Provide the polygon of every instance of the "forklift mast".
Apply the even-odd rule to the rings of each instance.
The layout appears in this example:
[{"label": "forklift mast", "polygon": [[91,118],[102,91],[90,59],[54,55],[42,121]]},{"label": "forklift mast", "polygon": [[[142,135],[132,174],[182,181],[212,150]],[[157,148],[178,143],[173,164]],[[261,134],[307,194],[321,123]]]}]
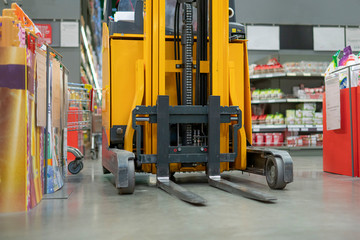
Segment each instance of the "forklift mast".
[{"label": "forklift mast", "polygon": [[[282,189],[293,180],[292,160],[287,152],[270,149],[252,147],[251,103],[247,50],[247,43],[243,29],[234,23],[230,23],[228,19],[236,20],[234,0],[161,0],[143,1],[137,0],[132,21],[122,20],[116,22],[109,19],[103,25],[103,148],[102,162],[105,172],[112,172],[115,176],[116,186],[120,193],[133,193],[135,185],[135,171],[156,174],[158,187],[182,200],[197,205],[204,205],[206,200],[178,185],[173,180],[176,172],[205,172],[211,186],[252,199],[267,202],[276,200],[274,196],[224,180],[220,175],[223,171],[238,170],[266,176],[267,184],[274,189]],[[170,21],[172,29],[167,25]]]}]

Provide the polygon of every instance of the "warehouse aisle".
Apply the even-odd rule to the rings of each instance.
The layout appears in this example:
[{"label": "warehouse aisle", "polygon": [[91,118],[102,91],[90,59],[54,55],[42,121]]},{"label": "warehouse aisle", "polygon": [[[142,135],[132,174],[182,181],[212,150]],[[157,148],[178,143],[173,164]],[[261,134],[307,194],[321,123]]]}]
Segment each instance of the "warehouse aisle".
[{"label": "warehouse aisle", "polygon": [[194,207],[175,198],[156,188],[154,182],[156,178],[143,174],[137,175],[137,186],[134,195],[118,196],[113,186],[113,179],[111,175],[102,175],[100,161],[85,160],[85,169],[78,175],[68,177],[66,187],[61,193],[71,193],[68,199],[45,199],[34,209],[27,213],[0,214],[0,239],[147,239],[204,239],[219,239],[223,238],[230,239],[259,239],[351,239],[360,233],[360,180],[342,176],[322,173],[322,157],[294,157],[295,180],[285,191],[269,191],[264,178],[233,172],[223,175],[234,181],[247,183],[251,178],[254,182],[250,185],[272,193],[278,197],[277,204],[266,204],[232,195],[208,186],[205,177],[199,174],[192,175],[188,174],[175,175],[179,183],[208,200],[207,207]]}]

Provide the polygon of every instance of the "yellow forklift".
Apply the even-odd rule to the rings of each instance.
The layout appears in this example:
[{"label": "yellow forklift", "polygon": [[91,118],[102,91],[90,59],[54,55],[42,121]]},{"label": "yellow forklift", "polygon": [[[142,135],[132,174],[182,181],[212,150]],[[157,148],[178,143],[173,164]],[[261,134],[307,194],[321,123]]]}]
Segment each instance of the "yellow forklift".
[{"label": "yellow forklift", "polygon": [[104,11],[105,21],[103,25],[103,69],[102,112],[103,133],[102,138],[102,162],[104,173],[114,173],[116,186],[120,194],[130,194],[134,192],[135,184],[135,172],[155,173],[158,187],[186,202],[196,205],[205,205],[205,199],[175,183],[174,174],[180,172],[204,172],[211,186],[252,199],[264,202],[271,202],[277,199],[272,195],[222,179],[220,174],[225,171],[237,170],[265,176],[269,187],[273,189],[282,189],[293,180],[293,161],[286,151],[252,147],[251,101],[250,84],[248,68],[247,43],[243,26],[235,22],[234,0],[223,0],[119,0],[114,20],[111,16],[112,5],[110,0],[105,2]]}]

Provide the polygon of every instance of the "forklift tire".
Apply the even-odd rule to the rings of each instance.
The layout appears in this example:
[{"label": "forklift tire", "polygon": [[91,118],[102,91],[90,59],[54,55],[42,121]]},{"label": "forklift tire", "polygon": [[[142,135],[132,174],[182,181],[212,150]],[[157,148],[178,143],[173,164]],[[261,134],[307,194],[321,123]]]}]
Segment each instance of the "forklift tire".
[{"label": "forklift tire", "polygon": [[135,169],[134,160],[129,160],[128,163],[128,187],[122,188],[118,188],[118,193],[121,194],[132,194],[134,192],[135,186]]},{"label": "forklift tire", "polygon": [[81,162],[77,163],[77,161],[75,160],[71,162],[68,165],[68,169],[71,174],[77,174],[81,171],[83,167],[83,163]]},{"label": "forklift tire", "polygon": [[266,162],[265,172],[266,176],[266,180],[268,184],[268,186],[272,189],[280,190],[285,188],[287,184],[284,180],[284,169],[282,160],[280,158],[272,157],[268,157],[267,161]]},{"label": "forklift tire", "polygon": [[103,166],[103,174],[110,174],[111,172]]}]

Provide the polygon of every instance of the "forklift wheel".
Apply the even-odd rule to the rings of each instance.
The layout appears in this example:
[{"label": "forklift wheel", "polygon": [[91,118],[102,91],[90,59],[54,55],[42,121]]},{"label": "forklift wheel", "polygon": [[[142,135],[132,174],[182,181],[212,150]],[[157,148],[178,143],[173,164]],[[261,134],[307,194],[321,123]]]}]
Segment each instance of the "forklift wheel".
[{"label": "forklift wheel", "polygon": [[273,157],[269,157],[266,162],[266,178],[268,185],[271,189],[275,189],[280,190],[285,188],[287,183],[284,180],[284,170],[283,163],[280,158]]},{"label": "forklift wheel", "polygon": [[128,187],[122,188],[118,188],[118,193],[121,194],[132,194],[134,192],[135,186],[135,169],[134,160],[129,160],[128,163]]},{"label": "forklift wheel", "polygon": [[70,162],[68,166],[68,169],[71,174],[77,174],[81,171],[83,167],[83,163],[81,161],[77,162],[75,159],[74,161]]}]

